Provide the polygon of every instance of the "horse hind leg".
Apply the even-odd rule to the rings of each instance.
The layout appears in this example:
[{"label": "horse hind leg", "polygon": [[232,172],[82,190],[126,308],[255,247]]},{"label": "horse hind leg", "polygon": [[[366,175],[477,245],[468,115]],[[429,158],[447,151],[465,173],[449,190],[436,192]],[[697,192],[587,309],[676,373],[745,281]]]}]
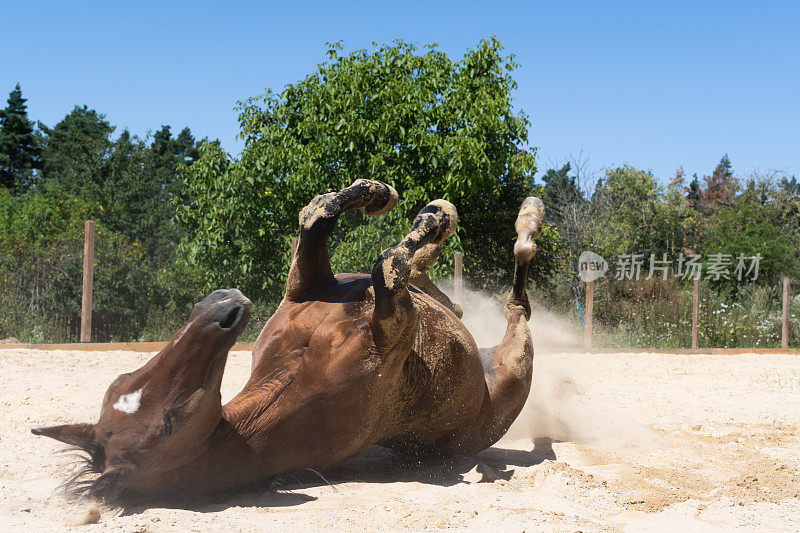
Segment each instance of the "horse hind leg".
[{"label": "horse hind leg", "polygon": [[515,268],[512,289],[505,306],[505,313],[507,320],[516,309],[522,309],[527,321],[530,317],[531,311],[526,289],[527,275],[529,265],[537,250],[535,239],[539,237],[543,229],[545,211],[543,203],[538,197],[528,197],[522,204],[515,224],[515,228],[518,236],[514,246]]},{"label": "horse hind leg", "polygon": [[412,257],[409,282],[436,300],[455,314],[458,318],[462,318],[463,312],[461,306],[454,302],[433,283],[428,276],[426,271],[438,258],[441,252],[442,245],[438,243],[430,243],[420,248]]},{"label": "horse hind leg", "polygon": [[[372,279],[375,296],[375,306],[372,318],[372,330],[375,343],[380,351],[386,353],[397,348],[401,354],[414,340],[418,317],[407,287],[412,279],[412,274],[417,275],[429,265],[422,266],[432,255],[425,253],[433,248],[439,250],[442,242],[454,233],[457,225],[457,211],[451,203],[444,200],[435,200],[423,208],[415,219],[410,233],[397,245],[382,252],[379,257],[372,271]],[[438,250],[433,257],[438,256]]]},{"label": "horse hind leg", "polygon": [[398,195],[394,188],[381,182],[359,179],[348,187],[339,191],[316,196],[299,214],[300,235],[297,250],[288,275],[286,291],[286,298],[292,301],[303,301],[313,296],[315,292],[334,282],[334,277],[330,264],[330,257],[327,243],[328,237],[340,215],[345,212],[357,209],[369,216],[384,214],[397,205]]},{"label": "horse hind leg", "polygon": [[468,431],[464,451],[471,453],[482,450],[493,444],[503,436],[521,411],[527,399],[531,387],[534,351],[531,333],[527,323],[531,315],[531,309],[526,290],[528,267],[537,249],[535,240],[541,233],[544,221],[544,205],[538,198],[528,197],[522,205],[515,225],[518,236],[514,247],[515,269],[512,289],[506,301],[504,310],[507,321],[507,328],[501,343],[486,352],[483,362],[489,398],[474,428]]}]

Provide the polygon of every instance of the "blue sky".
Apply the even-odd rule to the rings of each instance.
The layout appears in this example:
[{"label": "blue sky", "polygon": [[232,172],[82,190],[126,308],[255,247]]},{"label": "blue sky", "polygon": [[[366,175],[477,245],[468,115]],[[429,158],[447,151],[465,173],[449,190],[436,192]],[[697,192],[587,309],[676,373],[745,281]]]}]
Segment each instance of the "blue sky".
[{"label": "blue sky", "polygon": [[665,183],[682,164],[687,173],[709,174],[724,152],[729,154],[737,175],[779,170],[800,176],[800,3],[790,2],[442,2],[235,2],[214,4],[199,2],[28,2],[5,4],[0,11],[5,21],[0,37],[0,91],[4,97],[19,81],[33,118],[52,126],[77,104],[85,104],[107,115],[110,123],[143,136],[167,123],[176,131],[188,125],[197,136],[219,138],[228,152],[239,153],[236,101],[300,79],[324,59],[325,41],[341,40],[349,50],[400,37],[421,44],[436,42],[455,59],[481,39],[495,34],[523,67],[516,72],[515,106],[532,118],[531,145],[539,148],[539,167],[544,169],[582,151],[593,171],[624,163],[651,170]]}]

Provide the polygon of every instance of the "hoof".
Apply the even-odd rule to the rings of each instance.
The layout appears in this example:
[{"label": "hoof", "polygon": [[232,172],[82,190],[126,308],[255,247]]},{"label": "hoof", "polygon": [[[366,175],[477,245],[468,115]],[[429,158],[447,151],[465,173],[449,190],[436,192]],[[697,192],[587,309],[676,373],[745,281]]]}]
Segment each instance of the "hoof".
[{"label": "hoof", "polygon": [[371,216],[375,216],[387,213],[397,205],[399,196],[397,192],[392,186],[378,181],[370,180],[358,180],[351,186],[366,187],[369,192],[364,196],[369,199],[367,203],[359,208],[364,215]]},{"label": "hoof", "polygon": [[455,206],[451,203],[442,199],[437,199],[426,205],[419,213],[414,222],[414,228],[409,236],[413,238],[418,239],[425,235],[431,236],[427,243],[440,244],[454,233],[457,227],[458,221],[458,215]]},{"label": "hoof", "polygon": [[316,196],[299,214],[299,225],[309,231],[318,221],[329,221],[333,220],[344,212],[357,209],[367,216],[374,216],[383,214],[395,207],[398,201],[398,194],[393,187],[378,181],[359,179],[343,190]]},{"label": "hoof", "polygon": [[533,197],[527,197],[522,204],[515,225],[518,237],[514,247],[515,256],[520,260],[529,261],[536,252],[536,245],[534,241],[542,233],[545,215],[545,210],[543,202],[539,198]]}]

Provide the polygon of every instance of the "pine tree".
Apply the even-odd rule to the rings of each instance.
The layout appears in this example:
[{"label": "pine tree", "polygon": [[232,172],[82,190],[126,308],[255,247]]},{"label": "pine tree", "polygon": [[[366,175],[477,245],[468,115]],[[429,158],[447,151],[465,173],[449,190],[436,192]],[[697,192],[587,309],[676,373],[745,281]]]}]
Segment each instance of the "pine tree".
[{"label": "pine tree", "polygon": [[676,171],[675,175],[672,180],[668,186],[669,187],[683,188],[683,186],[685,179],[685,171],[681,165]]},{"label": "pine tree", "polygon": [[35,132],[32,122],[28,119],[27,112],[26,99],[22,97],[22,91],[18,83],[10,94],[5,109],[0,110],[0,185],[15,191],[25,190],[31,186],[34,174],[34,170],[40,168],[40,140]]},{"label": "pine tree", "polygon": [[726,153],[721,159],[719,163],[714,170],[711,176],[704,176],[705,186],[701,198],[701,206],[712,211],[722,205],[730,205],[730,204],[738,189],[738,184],[733,174],[731,163]]},{"label": "pine tree", "polygon": [[150,149],[150,170],[155,180],[162,185],[162,193],[165,200],[180,193],[182,187],[179,177],[179,168],[182,163],[190,165],[200,157],[200,145],[208,139],[197,142],[188,127],[183,129],[177,137],[173,137],[170,126],[164,125],[159,131],[154,134]]},{"label": "pine tree", "polygon": [[71,113],[50,130],[45,130],[48,135],[44,155],[44,163],[42,171],[44,179],[51,183],[58,184],[65,192],[78,195],[95,200],[103,186],[107,173],[107,159],[113,144],[110,137],[114,129],[103,115],[85,106],[75,106]]},{"label": "pine tree", "polygon": [[686,190],[686,196],[688,203],[690,207],[697,207],[701,196],[701,192],[699,184],[699,180],[697,174],[695,173],[691,182]]},{"label": "pine tree", "polygon": [[560,223],[565,214],[564,210],[569,206],[577,204],[583,201],[583,195],[578,185],[574,175],[570,175],[571,170],[571,165],[568,161],[564,166],[559,169],[550,169],[541,177],[544,184],[543,191],[549,206],[551,220],[555,221],[556,225]]}]

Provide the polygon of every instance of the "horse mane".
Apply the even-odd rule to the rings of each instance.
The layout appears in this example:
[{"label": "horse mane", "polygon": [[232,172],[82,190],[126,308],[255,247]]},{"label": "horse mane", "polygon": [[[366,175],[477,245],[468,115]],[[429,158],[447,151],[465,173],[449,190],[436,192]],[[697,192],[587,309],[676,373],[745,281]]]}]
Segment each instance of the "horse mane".
[{"label": "horse mane", "polygon": [[72,467],[72,475],[59,485],[57,490],[61,492],[70,500],[82,499],[93,496],[93,488],[99,474],[103,473],[103,464],[105,460],[105,454],[102,446],[92,443],[88,447],[74,446],[68,446],[59,452],[67,455],[73,460],[69,463]]}]

